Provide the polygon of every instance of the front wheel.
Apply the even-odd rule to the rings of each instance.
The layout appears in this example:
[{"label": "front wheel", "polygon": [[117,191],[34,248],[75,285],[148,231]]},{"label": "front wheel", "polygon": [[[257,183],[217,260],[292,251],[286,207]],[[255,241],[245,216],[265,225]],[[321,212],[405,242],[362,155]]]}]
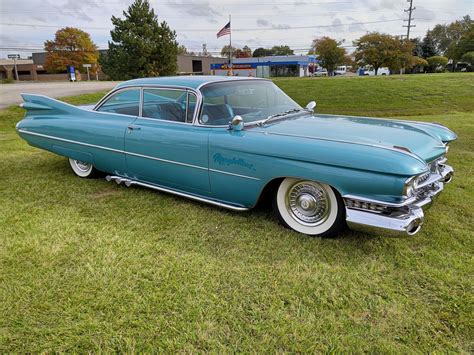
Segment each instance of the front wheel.
[{"label": "front wheel", "polygon": [[69,163],[74,173],[78,176],[82,178],[90,178],[94,177],[98,175],[98,171],[94,168],[92,164],[69,158]]},{"label": "front wheel", "polygon": [[343,231],[346,226],[345,217],[345,209],[344,204],[340,196],[328,185],[308,180],[303,180],[292,178],[285,178],[281,183],[275,195],[273,205],[275,213],[282,223],[287,227],[301,233],[313,236],[326,237],[333,237]]}]

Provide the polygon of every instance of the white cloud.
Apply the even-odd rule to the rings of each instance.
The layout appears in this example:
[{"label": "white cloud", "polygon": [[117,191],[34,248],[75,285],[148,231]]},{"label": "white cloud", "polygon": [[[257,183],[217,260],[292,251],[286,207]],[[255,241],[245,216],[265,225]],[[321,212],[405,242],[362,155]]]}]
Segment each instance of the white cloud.
[{"label": "white cloud", "polygon": [[[337,0],[261,0],[254,2],[248,0],[152,0],[151,3],[159,17],[159,21],[165,20],[178,33],[178,41],[194,51],[199,51],[205,42],[210,52],[219,52],[223,45],[228,44],[228,37],[216,38],[216,33],[228,20],[228,15],[232,13],[232,29],[239,30],[232,33],[232,42],[239,46],[249,44],[253,48],[287,44],[303,52],[307,50],[313,38],[327,35],[338,40],[345,38],[347,45],[368,31],[378,31],[396,35],[405,34],[402,19],[408,16],[402,11],[408,7],[406,0],[354,0],[349,2]],[[111,15],[120,16],[133,0],[1,0],[0,22],[11,25],[0,25],[1,47],[11,47],[42,48],[44,41],[54,37],[54,32],[62,26],[70,26],[82,28],[89,33],[100,48],[106,48],[112,26],[110,20]],[[473,12],[471,0],[438,0],[434,3],[430,0],[415,0],[414,22],[417,26],[412,31],[413,36],[423,36],[427,29],[433,28],[435,24],[450,22],[460,18],[464,15]],[[54,27],[29,27],[32,23]],[[0,50],[0,57],[5,57],[9,51]],[[293,27],[328,26],[303,29]],[[369,23],[381,19],[391,22]],[[27,26],[14,26],[10,24],[22,24]]]}]

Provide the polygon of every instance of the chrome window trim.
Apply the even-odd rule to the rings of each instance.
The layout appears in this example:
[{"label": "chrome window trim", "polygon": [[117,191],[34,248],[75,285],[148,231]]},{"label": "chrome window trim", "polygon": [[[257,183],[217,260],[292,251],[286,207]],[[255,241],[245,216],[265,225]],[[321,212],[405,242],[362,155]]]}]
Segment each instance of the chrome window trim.
[{"label": "chrome window trim", "polygon": [[[158,90],[184,91],[182,92],[188,95],[190,91],[189,88],[179,88],[159,86],[152,86],[154,87],[148,86],[143,86],[145,87],[141,87],[141,88],[143,95],[143,99],[141,103],[141,107],[143,110],[144,102],[144,92],[146,89],[151,90],[155,89]],[[148,117],[144,117],[141,112],[140,116],[137,118],[142,119],[143,119],[169,123],[180,124],[192,125],[192,123],[190,124],[191,123],[186,122],[187,118],[187,114],[185,117],[185,122],[174,121],[163,119]],[[189,104],[187,103],[186,103],[186,107]],[[187,112],[187,107],[186,108],[186,114]],[[194,117],[193,115],[193,119],[194,121]]]},{"label": "chrome window trim", "polygon": [[211,85],[217,83],[227,82],[234,81],[238,82],[245,81],[271,81],[270,79],[262,78],[257,78],[253,77],[251,78],[231,77],[233,78],[225,77],[230,79],[221,79],[223,80],[205,82],[196,87],[196,90],[200,90],[204,87],[208,85]]},{"label": "chrome window trim", "polygon": [[[227,79],[225,79],[217,81],[207,82],[201,84],[195,89],[200,92],[201,96],[199,111],[200,114],[203,104],[204,104],[201,90],[206,86],[214,84],[216,84],[234,81],[236,82],[253,81],[266,81],[273,82],[269,79],[261,78],[234,78],[226,80]],[[199,127],[212,128],[218,128],[225,129],[227,130],[229,126],[228,125],[205,125],[200,123],[199,120],[199,114],[198,114],[195,121],[195,126]]]},{"label": "chrome window trim", "polygon": [[28,131],[24,129],[18,129],[18,132],[22,133],[41,137],[55,140],[85,146],[93,148],[101,149],[118,153],[140,157],[147,159],[155,160],[177,165],[189,167],[201,170],[205,170],[223,174],[228,175],[244,178],[252,180],[260,180],[260,178],[238,174],[228,172],[190,164],[169,160],[148,156],[119,149],[111,148],[88,143],[81,142],[72,140],[49,135]]},{"label": "chrome window trim", "polygon": [[[182,90],[190,92],[196,95],[197,100],[196,103],[196,108],[200,109],[202,100],[202,96],[200,91],[191,87],[181,86],[149,84],[139,84],[135,85],[130,85],[112,89],[112,90],[105,95],[94,107],[92,111],[103,114],[110,114],[114,115],[116,113],[112,113],[97,111],[104,102],[112,95],[122,90],[133,89],[140,89],[141,91],[145,88],[169,89]],[[199,110],[195,110],[193,117],[192,125],[194,126],[197,119],[197,114]],[[120,114],[116,114],[129,117],[138,117],[142,118],[141,111],[139,116],[135,116]],[[142,107],[143,103],[143,98],[141,96],[140,107]],[[172,122],[174,121],[159,120],[165,122]],[[147,119],[153,119],[152,117]],[[177,123],[182,123],[181,121]]]},{"label": "chrome window trim", "polygon": [[[114,90],[113,90],[108,93],[93,107],[92,111],[94,111],[98,113],[102,113],[115,115],[116,114],[123,116],[132,117],[140,117],[141,113],[142,99],[142,95],[141,88],[137,86],[132,86],[128,87],[125,87]],[[117,113],[107,112],[98,111],[107,100],[112,96],[122,91],[132,90],[136,90],[138,89],[139,91],[139,112],[138,116],[136,115],[130,115]]]}]

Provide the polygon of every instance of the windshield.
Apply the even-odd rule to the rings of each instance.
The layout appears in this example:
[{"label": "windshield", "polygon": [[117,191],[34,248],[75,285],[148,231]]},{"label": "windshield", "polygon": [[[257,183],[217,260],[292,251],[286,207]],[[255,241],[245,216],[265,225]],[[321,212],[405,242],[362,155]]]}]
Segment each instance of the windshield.
[{"label": "windshield", "polygon": [[203,102],[202,111],[200,117],[200,123],[204,125],[228,125],[235,115],[240,115],[243,119],[245,124],[263,120],[269,117],[286,111],[302,109],[299,105],[290,98],[280,89],[270,81],[262,80],[246,80],[244,81],[236,81],[213,83],[206,86],[201,90],[203,98]]}]

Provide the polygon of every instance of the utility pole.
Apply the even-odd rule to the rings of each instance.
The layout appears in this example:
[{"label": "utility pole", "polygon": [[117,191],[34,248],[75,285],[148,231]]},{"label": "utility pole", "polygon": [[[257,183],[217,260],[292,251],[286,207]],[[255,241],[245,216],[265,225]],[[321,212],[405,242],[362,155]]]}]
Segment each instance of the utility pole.
[{"label": "utility pole", "polygon": [[403,27],[407,27],[407,31],[406,38],[408,41],[410,37],[410,31],[411,27],[416,27],[416,25],[412,25],[411,23],[413,19],[412,17],[412,13],[416,8],[417,7],[413,7],[413,0],[407,0],[408,4],[409,2],[410,4],[409,8],[404,10],[404,12],[407,12],[409,17],[408,18],[407,20],[404,20],[404,22],[408,22],[408,25],[403,25]]}]

